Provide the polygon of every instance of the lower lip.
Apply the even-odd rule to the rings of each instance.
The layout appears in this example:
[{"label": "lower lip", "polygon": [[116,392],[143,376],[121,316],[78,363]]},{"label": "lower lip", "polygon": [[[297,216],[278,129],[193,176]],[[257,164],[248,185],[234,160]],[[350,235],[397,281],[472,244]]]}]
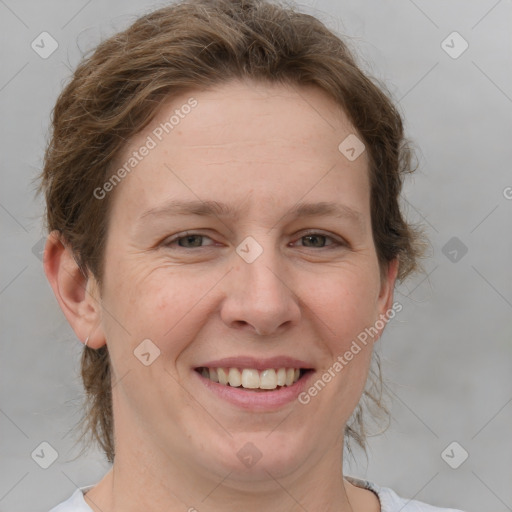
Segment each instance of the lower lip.
[{"label": "lower lip", "polygon": [[195,375],[206,388],[219,397],[224,400],[243,409],[254,411],[271,411],[276,410],[296,400],[298,396],[307,386],[308,382],[314,373],[313,371],[309,371],[291,386],[284,386],[279,389],[266,391],[253,391],[220,384],[204,377],[196,371],[192,370]]}]

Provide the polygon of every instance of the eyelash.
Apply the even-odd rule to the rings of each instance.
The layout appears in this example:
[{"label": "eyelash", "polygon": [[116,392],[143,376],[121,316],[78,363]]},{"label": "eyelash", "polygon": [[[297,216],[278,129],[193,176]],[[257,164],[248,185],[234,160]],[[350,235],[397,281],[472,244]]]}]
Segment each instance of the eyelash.
[{"label": "eyelash", "polygon": [[[307,249],[328,249],[326,250],[334,249],[337,247],[347,247],[348,244],[329,235],[316,231],[309,231],[302,235],[299,239],[301,239],[309,236],[318,235],[327,239],[330,239],[333,243],[327,246],[318,248],[302,246]],[[163,246],[168,247],[172,247],[172,244],[182,239],[192,236],[198,236],[212,239],[209,236],[202,233],[196,232],[190,231],[192,232],[185,232],[166,241],[164,241]],[[189,250],[205,248],[210,246],[201,246],[193,248],[189,248],[177,246],[179,250]]]}]

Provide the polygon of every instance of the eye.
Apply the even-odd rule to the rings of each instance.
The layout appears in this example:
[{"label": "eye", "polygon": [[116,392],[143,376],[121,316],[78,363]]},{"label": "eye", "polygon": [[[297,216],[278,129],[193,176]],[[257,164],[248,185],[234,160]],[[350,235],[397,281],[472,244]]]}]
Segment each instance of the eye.
[{"label": "eye", "polygon": [[176,242],[178,242],[178,246],[187,249],[197,247],[205,247],[201,243],[204,238],[214,241],[209,237],[201,233],[187,232],[180,236],[176,236],[164,242],[163,245],[167,247],[171,247],[175,245]]},{"label": "eye", "polygon": [[[166,247],[177,247],[185,249],[189,249],[212,246],[216,244],[211,238],[204,234],[196,232],[186,232],[166,240],[162,245]],[[321,232],[312,231],[305,234],[298,239],[307,242],[301,246],[303,247],[317,249],[322,249],[327,248],[334,249],[338,247],[343,247],[348,245],[344,242]],[[212,243],[205,245],[202,243],[206,239],[210,240]],[[330,243],[325,242],[330,241]]]},{"label": "eye", "polygon": [[[333,237],[323,233],[317,232],[312,231],[305,234],[299,239],[307,242],[305,246],[303,243],[302,247],[315,248],[323,249],[328,247],[335,248],[341,246],[346,246],[346,244],[340,240],[338,240]],[[326,245],[325,243],[328,239],[332,242]]]}]

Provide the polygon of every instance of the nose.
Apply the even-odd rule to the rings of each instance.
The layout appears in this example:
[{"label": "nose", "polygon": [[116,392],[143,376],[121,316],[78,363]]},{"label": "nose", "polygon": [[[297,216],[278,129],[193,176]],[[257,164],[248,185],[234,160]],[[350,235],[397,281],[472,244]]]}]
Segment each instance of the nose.
[{"label": "nose", "polygon": [[246,261],[235,252],[233,256],[235,262],[234,267],[227,277],[226,297],[223,302],[221,309],[221,317],[225,324],[234,329],[243,329],[261,335],[271,336],[298,324],[300,317],[300,310],[299,299],[294,290],[294,285],[291,273],[287,271],[285,258],[277,252],[266,248],[255,260],[250,263]]}]

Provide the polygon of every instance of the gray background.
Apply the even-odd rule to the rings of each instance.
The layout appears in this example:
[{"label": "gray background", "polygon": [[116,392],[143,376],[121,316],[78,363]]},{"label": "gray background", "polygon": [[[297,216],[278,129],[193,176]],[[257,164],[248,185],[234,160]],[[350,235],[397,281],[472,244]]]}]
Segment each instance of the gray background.
[{"label": "gray background", "polygon": [[[405,308],[387,327],[380,343],[385,378],[392,397],[392,423],[385,434],[370,439],[369,462],[357,451],[358,463],[346,464],[345,473],[370,479],[404,496],[472,512],[512,510],[512,321],[512,199],[510,163],[512,159],[511,1],[423,0],[360,1],[312,0],[300,6],[350,38],[366,70],[387,84],[406,119],[407,132],[419,148],[420,168],[405,188],[407,218],[424,224],[432,246],[425,264],[428,275],[419,275],[399,287],[395,296]],[[1,440],[0,511],[45,511],[70,495],[77,487],[97,482],[108,468],[100,453],[92,452],[74,460],[78,453],[70,430],[79,417],[82,390],[78,378],[80,344],[62,315],[44,275],[38,253],[43,232],[41,222],[42,205],[32,181],[41,168],[50,112],[65,79],[76,65],[82,53],[153,6],[155,2],[81,0],[55,1],[0,0],[2,67],[0,74],[1,138],[2,143],[0,205],[1,238],[0,295],[2,336],[0,415]],[[48,31],[60,45],[48,59],[42,59],[30,46],[41,31]],[[452,31],[458,31],[470,46],[459,58],[449,57],[440,44]],[[45,440],[58,452],[58,459],[45,471],[32,459],[31,453]],[[440,455],[455,440],[470,456],[458,469],[452,469]],[[461,447],[449,452],[452,461],[460,458]],[[448,42],[457,51],[460,42]]]}]

